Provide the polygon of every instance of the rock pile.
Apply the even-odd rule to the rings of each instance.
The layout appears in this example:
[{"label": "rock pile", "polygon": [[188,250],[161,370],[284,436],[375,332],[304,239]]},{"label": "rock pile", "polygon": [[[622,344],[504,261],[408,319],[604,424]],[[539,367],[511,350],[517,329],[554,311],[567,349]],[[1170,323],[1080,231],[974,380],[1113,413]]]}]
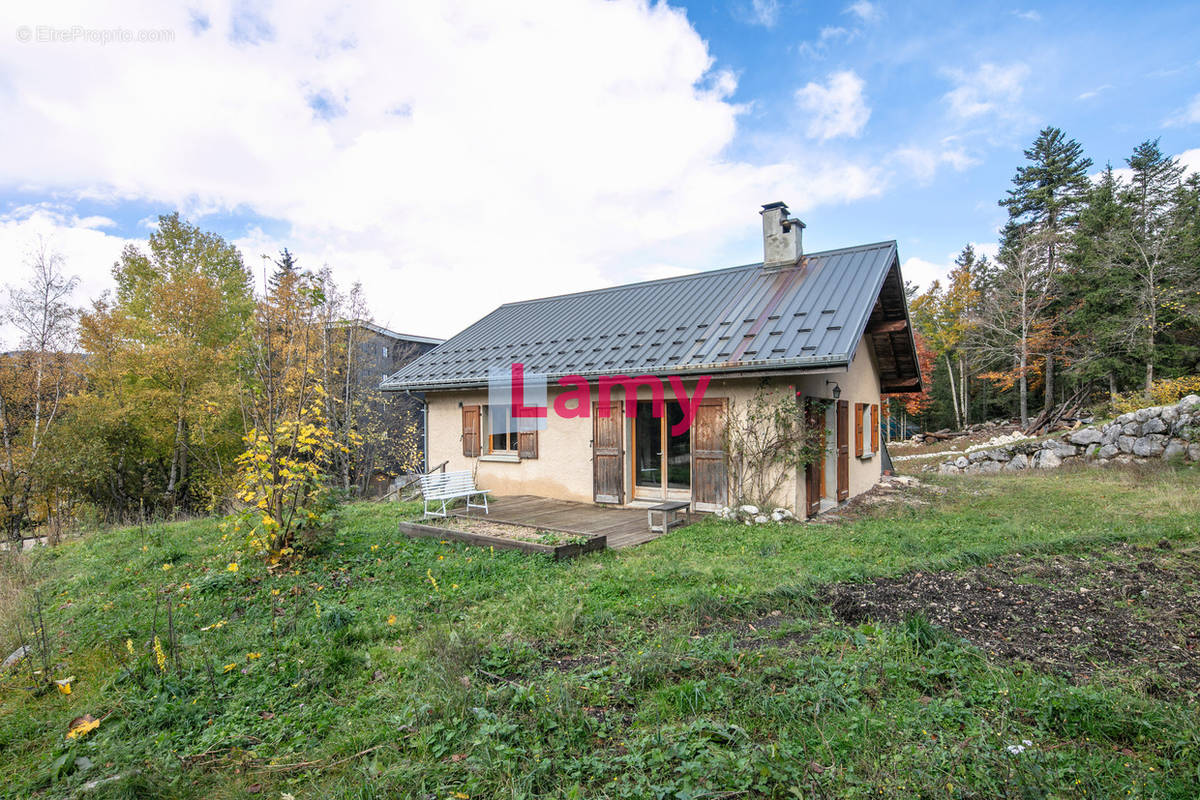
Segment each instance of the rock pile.
[{"label": "rock pile", "polygon": [[1190,395],[1173,405],[1145,408],[1123,415],[1104,425],[1079,428],[1054,439],[1026,442],[962,454],[937,466],[938,474],[992,473],[1018,471],[1031,468],[1052,469],[1071,462],[1124,463],[1150,459],[1200,461],[1200,396]]},{"label": "rock pile", "polygon": [[780,507],[773,510],[768,514],[765,510],[753,505],[746,504],[732,507],[724,507],[715,513],[716,518],[732,521],[740,521],[747,525],[756,524],[765,524],[771,522],[780,523],[796,519],[790,510]]}]

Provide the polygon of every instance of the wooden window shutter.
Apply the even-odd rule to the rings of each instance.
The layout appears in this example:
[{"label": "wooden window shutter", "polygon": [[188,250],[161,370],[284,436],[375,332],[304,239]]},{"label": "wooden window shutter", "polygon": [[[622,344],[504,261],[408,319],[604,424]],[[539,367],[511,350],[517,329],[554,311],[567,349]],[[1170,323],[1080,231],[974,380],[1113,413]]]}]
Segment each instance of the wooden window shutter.
[{"label": "wooden window shutter", "polygon": [[880,426],[879,413],[880,408],[879,404],[872,404],[871,409],[871,446],[872,452],[879,453],[879,430]]},{"label": "wooden window shutter", "polygon": [[855,422],[855,456],[861,458],[864,452],[863,412],[866,404],[856,402],[854,406],[855,410],[854,416]]},{"label": "wooden window shutter", "polygon": [[838,400],[836,409],[837,479],[836,497],[839,502],[849,498],[849,402],[844,400]]},{"label": "wooden window shutter", "polygon": [[530,432],[520,432],[518,435],[518,456],[523,459],[534,459],[538,458],[538,431],[535,430]]},{"label": "wooden window shutter", "polygon": [[469,457],[476,457],[480,456],[481,436],[481,408],[478,404],[462,407],[462,435],[463,455]]}]

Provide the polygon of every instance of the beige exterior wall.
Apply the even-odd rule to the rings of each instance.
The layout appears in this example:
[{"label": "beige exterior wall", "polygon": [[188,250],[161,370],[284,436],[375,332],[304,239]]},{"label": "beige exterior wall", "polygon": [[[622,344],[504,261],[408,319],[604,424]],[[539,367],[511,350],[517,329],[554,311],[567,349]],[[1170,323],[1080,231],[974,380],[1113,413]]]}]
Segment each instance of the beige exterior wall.
[{"label": "beige exterior wall", "polygon": [[[539,432],[538,458],[515,461],[486,456],[464,457],[462,445],[462,405],[487,405],[487,390],[428,392],[428,462],[431,467],[448,460],[447,469],[474,471],[477,485],[497,495],[529,494],[574,501],[593,502],[591,453],[592,421],[589,417],[563,419],[550,412],[546,429]],[[704,398],[726,398],[734,404],[747,402],[762,385],[773,387],[786,394],[798,392],[805,396],[832,398],[832,380],[841,387],[841,399],[849,401],[851,418],[849,425],[850,448],[849,485],[851,497],[869,489],[880,479],[880,457],[877,453],[870,458],[859,459],[854,456],[854,403],[880,403],[878,374],[869,347],[860,347],[849,369],[767,378],[712,379]],[[802,517],[805,509],[803,476],[791,475],[777,495],[777,502]],[[626,422],[626,485],[629,481],[629,428]],[[642,387],[638,399],[650,399],[650,390]],[[615,389],[613,400],[623,400],[623,389]],[[836,441],[831,437],[830,448],[836,462]],[[695,381],[687,381],[689,395],[694,393]],[[551,405],[557,393],[552,385],[549,393]],[[827,492],[834,494],[836,483],[831,481]],[[672,399],[671,387],[666,385],[666,398]],[[593,380],[593,400],[598,386]],[[869,430],[863,433],[869,446]]]}]

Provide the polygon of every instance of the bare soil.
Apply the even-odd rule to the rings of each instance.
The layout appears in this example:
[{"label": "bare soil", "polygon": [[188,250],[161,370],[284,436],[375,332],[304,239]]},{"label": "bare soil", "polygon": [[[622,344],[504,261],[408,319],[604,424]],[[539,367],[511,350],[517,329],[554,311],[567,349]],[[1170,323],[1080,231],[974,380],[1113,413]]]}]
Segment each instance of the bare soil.
[{"label": "bare soil", "polygon": [[430,524],[440,527],[444,527],[475,534],[491,536],[504,539],[550,545],[565,544],[584,537],[573,537],[568,534],[540,529],[535,527],[499,522],[472,517],[450,517]]},{"label": "bare soil", "polygon": [[1121,545],[1097,554],[1030,559],[1018,555],[963,571],[921,572],[860,584],[841,584],[829,587],[825,596],[837,621],[854,624],[869,620],[896,623],[916,614],[983,649],[990,657],[1028,662],[1038,668],[1085,680],[1107,667],[1117,667],[1145,678],[1147,692],[1168,695],[1195,691],[1200,683],[1200,547],[1174,551],[1165,539],[1155,548]]}]

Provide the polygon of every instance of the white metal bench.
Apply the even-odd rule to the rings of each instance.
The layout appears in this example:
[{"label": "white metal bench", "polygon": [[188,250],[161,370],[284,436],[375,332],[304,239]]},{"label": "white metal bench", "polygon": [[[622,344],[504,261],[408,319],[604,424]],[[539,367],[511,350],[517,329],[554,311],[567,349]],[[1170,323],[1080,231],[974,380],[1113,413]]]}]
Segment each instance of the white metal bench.
[{"label": "white metal bench", "polygon": [[[488,514],[487,497],[489,490],[481,490],[475,487],[473,474],[469,471],[449,471],[451,472],[429,474],[420,476],[419,480],[424,503],[424,517],[436,516],[447,517],[446,501],[465,497],[468,508],[481,508]],[[441,504],[441,512],[430,511],[430,501]],[[471,498],[475,496],[483,497],[483,505],[471,504]]]}]

